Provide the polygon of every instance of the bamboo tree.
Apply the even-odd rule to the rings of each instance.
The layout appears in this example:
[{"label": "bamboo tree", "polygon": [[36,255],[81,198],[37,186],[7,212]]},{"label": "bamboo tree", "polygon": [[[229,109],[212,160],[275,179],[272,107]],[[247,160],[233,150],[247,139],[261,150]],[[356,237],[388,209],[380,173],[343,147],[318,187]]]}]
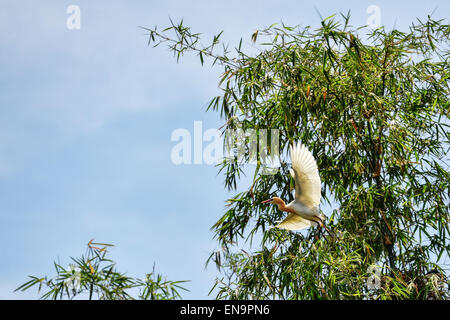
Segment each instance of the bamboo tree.
[{"label": "bamboo tree", "polygon": [[170,281],[165,279],[161,274],[156,274],[154,265],[152,272],[146,275],[144,279],[133,278],[121,273],[116,270],[115,262],[107,257],[108,249],[113,245],[102,243],[94,243],[92,239],[87,246],[87,253],[78,258],[71,258],[72,262],[68,267],[64,267],[58,263],[54,263],[56,274],[52,279],[47,276],[41,277],[29,276],[30,280],[18,287],[15,291],[24,291],[36,286],[39,292],[45,288],[49,289],[39,298],[56,300],[61,299],[71,299],[78,298],[92,300],[92,299],[107,300],[163,300],[180,299],[181,297],[179,290],[187,290],[180,285],[185,281]]},{"label": "bamboo tree", "polygon": [[[280,130],[280,150],[285,150],[295,141],[300,141],[310,149],[317,160],[322,183],[323,204],[332,207],[323,212],[328,218],[327,223],[337,237],[319,236],[316,229],[310,229],[307,233],[270,229],[282,215],[276,208],[263,205],[260,201],[276,195],[292,201],[293,182],[288,174],[289,164],[283,157],[279,173],[272,175],[262,174],[262,163],[256,165],[252,185],[239,185],[239,176],[249,169],[236,159],[224,159],[219,168],[225,179],[225,187],[238,193],[229,200],[226,212],[212,228],[221,249],[211,254],[209,262],[213,261],[221,272],[212,290],[218,298],[293,299],[402,299],[449,298],[448,279],[444,263],[449,251],[449,175],[448,171],[449,123],[449,24],[430,18],[415,21],[407,31],[351,27],[349,14],[325,18],[318,29],[273,25],[254,33],[251,38],[259,52],[250,54],[243,49],[242,40],[233,51],[220,41],[221,34],[214,36],[210,45],[201,45],[201,38],[182,22],[178,24],[173,23],[164,30],[145,28],[149,33],[149,44],[167,44],[178,59],[187,52],[197,53],[203,66],[207,58],[224,70],[218,82],[223,94],[212,99],[208,111],[219,112],[224,121],[224,129],[260,129],[275,128]],[[255,251],[249,253],[242,250],[244,241],[251,241],[256,234],[262,238]]]}]

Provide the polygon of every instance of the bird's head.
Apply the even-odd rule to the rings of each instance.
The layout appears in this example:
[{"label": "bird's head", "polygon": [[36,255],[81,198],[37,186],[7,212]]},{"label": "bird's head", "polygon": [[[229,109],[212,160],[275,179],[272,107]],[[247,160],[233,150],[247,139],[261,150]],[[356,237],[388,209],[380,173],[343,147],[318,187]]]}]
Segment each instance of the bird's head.
[{"label": "bird's head", "polygon": [[271,198],[262,202],[263,203],[270,203],[278,205],[284,205],[284,201],[281,198],[277,197],[272,197],[274,198]]}]

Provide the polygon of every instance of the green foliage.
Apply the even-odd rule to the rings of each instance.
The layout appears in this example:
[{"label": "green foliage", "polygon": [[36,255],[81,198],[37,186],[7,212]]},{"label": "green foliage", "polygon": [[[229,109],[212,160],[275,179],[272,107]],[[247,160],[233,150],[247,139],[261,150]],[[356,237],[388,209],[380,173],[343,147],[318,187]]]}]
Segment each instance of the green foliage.
[{"label": "green foliage", "polygon": [[[90,300],[94,298],[102,300],[121,300],[130,299],[159,300],[176,299],[181,298],[179,290],[187,290],[179,284],[187,281],[171,281],[165,280],[161,274],[156,274],[154,266],[152,272],[146,275],[144,280],[129,277],[124,274],[117,271],[115,266],[115,262],[107,258],[107,248],[113,246],[109,244],[99,243],[93,243],[91,239],[87,246],[87,254],[83,255],[79,258],[71,258],[73,262],[66,268],[54,262],[56,274],[55,278],[29,276],[30,280],[19,287],[15,291],[24,291],[37,286],[39,293],[44,287],[49,290],[41,295],[41,299],[73,299],[76,297]],[[138,292],[134,298],[130,291]]]},{"label": "green foliage", "polygon": [[[318,29],[272,25],[251,35],[252,42],[262,41],[256,54],[245,54],[241,43],[232,53],[220,41],[220,35],[214,36],[211,46],[201,46],[199,34],[182,24],[172,24],[166,30],[149,29],[149,43],[166,43],[178,59],[187,51],[198,53],[202,65],[207,57],[224,69],[219,82],[222,94],[212,99],[208,109],[219,113],[225,120],[224,129],[280,129],[280,150],[286,150],[294,141],[300,141],[310,149],[317,160],[322,183],[323,204],[327,202],[333,209],[323,213],[329,217],[327,224],[338,236],[319,236],[313,228],[305,234],[269,228],[282,216],[276,207],[263,205],[261,201],[276,195],[288,201],[293,200],[292,186],[287,159],[281,159],[281,170],[275,175],[261,175],[261,162],[256,167],[252,184],[238,188],[239,177],[245,170],[245,164],[236,159],[224,160],[219,167],[225,178],[225,188],[239,191],[229,202],[226,212],[213,227],[216,238],[223,249],[212,253],[209,261],[214,261],[223,275],[214,286],[218,298],[241,299],[353,299],[404,299],[449,298],[448,279],[443,263],[449,252],[449,174],[448,170],[449,132],[449,25],[431,18],[413,23],[408,31],[360,28],[350,26],[350,14],[324,19]],[[242,251],[243,241],[252,240],[256,234],[261,238],[260,249],[250,253]],[[373,266],[378,266],[377,285],[371,286]]]}]

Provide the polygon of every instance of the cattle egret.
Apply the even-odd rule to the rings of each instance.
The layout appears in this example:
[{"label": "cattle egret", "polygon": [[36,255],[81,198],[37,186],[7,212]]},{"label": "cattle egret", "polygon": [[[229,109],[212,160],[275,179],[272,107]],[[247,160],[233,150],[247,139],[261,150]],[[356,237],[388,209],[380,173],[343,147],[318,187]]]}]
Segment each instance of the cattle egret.
[{"label": "cattle egret", "polygon": [[289,213],[285,220],[273,227],[289,230],[300,230],[312,226],[317,226],[324,227],[329,232],[328,228],[326,228],[323,222],[324,217],[319,210],[319,205],[321,197],[321,183],[317,165],[313,156],[309,150],[303,145],[299,143],[290,147],[290,155],[292,163],[292,167],[290,173],[295,182],[295,200],[286,205],[282,198],[276,197],[263,201],[263,203],[273,203],[281,210]]}]

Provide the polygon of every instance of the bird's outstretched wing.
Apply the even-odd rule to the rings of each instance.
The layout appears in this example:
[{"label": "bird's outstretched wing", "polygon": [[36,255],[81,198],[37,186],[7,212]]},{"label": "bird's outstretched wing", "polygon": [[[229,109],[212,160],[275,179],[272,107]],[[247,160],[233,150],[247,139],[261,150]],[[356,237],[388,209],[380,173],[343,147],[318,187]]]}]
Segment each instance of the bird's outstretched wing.
[{"label": "bird's outstretched wing", "polygon": [[310,208],[318,207],[321,199],[321,183],[317,165],[313,156],[309,150],[302,144],[299,143],[290,147],[290,151],[292,166],[290,172],[295,181],[295,200],[300,202]]},{"label": "bird's outstretched wing", "polygon": [[312,226],[316,226],[317,224],[318,223],[302,218],[299,214],[290,213],[289,214],[282,222],[275,226],[274,227],[283,229],[288,230],[299,230]]}]

